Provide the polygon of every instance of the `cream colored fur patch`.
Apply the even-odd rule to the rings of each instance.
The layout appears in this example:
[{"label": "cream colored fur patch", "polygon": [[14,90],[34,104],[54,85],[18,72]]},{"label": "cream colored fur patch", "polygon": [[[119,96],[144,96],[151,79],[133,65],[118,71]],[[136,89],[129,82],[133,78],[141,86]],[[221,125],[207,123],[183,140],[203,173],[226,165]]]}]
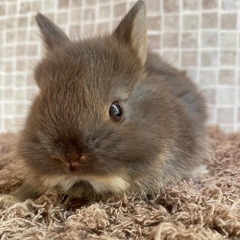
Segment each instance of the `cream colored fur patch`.
[{"label": "cream colored fur patch", "polygon": [[52,177],[47,177],[43,182],[46,187],[52,187],[59,186],[61,187],[63,191],[67,191],[69,189],[78,181],[83,180],[89,182],[95,190],[96,192],[101,193],[109,191],[117,193],[125,190],[129,187],[129,183],[121,177],[117,176],[108,176],[104,177],[86,176],[82,177],[76,176],[50,176]]},{"label": "cream colored fur patch", "polygon": [[66,176],[50,176],[52,177],[48,177],[43,181],[45,186],[50,187],[60,186],[64,192],[65,191],[66,191],[72,187],[76,182],[80,180],[80,178],[76,176],[70,176],[72,177]]},{"label": "cream colored fur patch", "polygon": [[82,179],[89,182],[92,185],[96,192],[101,193],[109,191],[117,193],[125,190],[129,187],[129,183],[121,177],[117,176],[113,176],[99,177],[88,176],[83,178]]}]

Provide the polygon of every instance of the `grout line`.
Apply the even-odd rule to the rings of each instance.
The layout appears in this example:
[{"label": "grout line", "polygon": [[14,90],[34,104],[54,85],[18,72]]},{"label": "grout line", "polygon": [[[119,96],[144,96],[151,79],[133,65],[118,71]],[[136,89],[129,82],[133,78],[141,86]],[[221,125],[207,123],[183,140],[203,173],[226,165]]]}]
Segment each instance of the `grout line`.
[{"label": "grout line", "polygon": [[[218,114],[218,113],[217,109],[219,105],[217,100],[218,98],[219,91],[217,90],[221,89],[219,87],[219,77],[220,71],[219,67],[220,61],[220,34],[219,30],[221,29],[220,22],[221,24],[221,16],[219,10],[217,13],[217,27],[218,31],[217,36],[217,63],[216,70],[217,68],[216,75],[216,88],[215,101],[216,105],[215,110],[216,117],[215,124],[217,124]],[[221,8],[221,1],[218,1],[218,10],[222,9]]]},{"label": "grout line", "polygon": [[95,15],[94,24],[94,35],[98,34],[97,33],[97,27],[98,27],[97,23],[99,19],[99,0],[96,0],[96,5],[95,5],[93,10],[94,10]]},{"label": "grout line", "polygon": [[[239,84],[240,80],[240,46],[239,46],[236,57],[236,66],[238,66],[235,73],[235,78],[236,94],[235,109],[234,114],[235,112],[234,121],[234,130],[237,131],[238,129],[237,130],[238,118],[238,114],[240,117],[240,113],[237,111],[240,111],[239,105],[240,107],[239,96],[240,98],[239,94],[240,90]],[[238,15],[237,19],[238,19],[237,25],[237,29],[240,29],[240,1],[237,2]],[[238,30],[237,37],[237,44],[240,44],[240,34]]]},{"label": "grout line", "polygon": [[[178,61],[177,65],[182,69],[182,54],[183,50],[181,48],[182,39],[183,29],[183,14],[178,14],[180,15],[179,18],[179,25],[178,46]],[[182,0],[179,0],[179,10],[181,13],[183,8],[183,4]]]}]

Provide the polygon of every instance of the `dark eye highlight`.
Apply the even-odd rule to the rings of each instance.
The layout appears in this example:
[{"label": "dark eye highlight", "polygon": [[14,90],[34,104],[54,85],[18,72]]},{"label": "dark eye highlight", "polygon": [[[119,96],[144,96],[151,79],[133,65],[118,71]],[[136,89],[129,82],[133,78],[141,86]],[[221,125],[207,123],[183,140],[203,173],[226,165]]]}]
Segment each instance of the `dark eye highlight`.
[{"label": "dark eye highlight", "polygon": [[116,122],[118,122],[122,120],[123,118],[123,108],[121,104],[120,105],[119,101],[114,101],[111,105],[109,109],[109,115],[112,120]]}]

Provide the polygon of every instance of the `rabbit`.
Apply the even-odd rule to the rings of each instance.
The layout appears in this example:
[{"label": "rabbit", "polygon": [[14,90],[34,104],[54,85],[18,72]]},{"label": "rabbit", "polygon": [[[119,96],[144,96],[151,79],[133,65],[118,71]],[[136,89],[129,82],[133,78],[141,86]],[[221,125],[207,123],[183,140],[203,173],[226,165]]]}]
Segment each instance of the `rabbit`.
[{"label": "rabbit", "polygon": [[25,177],[23,185],[12,194],[22,200],[30,198],[36,198],[49,189],[56,189],[63,194],[89,199],[125,193],[145,195],[157,192],[167,184],[176,182],[182,179],[192,177],[194,172],[202,165],[202,161],[206,151],[206,121],[207,117],[204,99],[196,86],[183,71],[178,70],[159,58],[157,54],[151,52],[147,46],[146,11],[145,1],[138,0],[111,34],[78,40],[70,40],[66,34],[55,24],[41,13],[37,14],[36,18],[45,48],[44,58],[37,64],[34,73],[34,78],[39,88],[39,92],[32,104],[18,143],[18,152],[25,164]]}]

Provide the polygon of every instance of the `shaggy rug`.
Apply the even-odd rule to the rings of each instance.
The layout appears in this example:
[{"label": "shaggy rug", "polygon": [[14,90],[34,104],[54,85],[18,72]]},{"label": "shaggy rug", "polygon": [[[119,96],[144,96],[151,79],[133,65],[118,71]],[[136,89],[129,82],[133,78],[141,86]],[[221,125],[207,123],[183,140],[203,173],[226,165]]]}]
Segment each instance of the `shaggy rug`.
[{"label": "shaggy rug", "polygon": [[83,203],[75,199],[66,199],[53,192],[49,192],[34,201],[30,200],[14,203],[7,194],[18,186],[22,181],[20,172],[21,160],[14,155],[14,144],[17,134],[0,134],[0,240],[13,239],[67,239],[165,239],[186,239],[190,240],[201,239],[240,239],[240,133],[226,134],[216,127],[210,127],[209,132],[209,140],[212,151],[206,162],[209,171],[206,175],[168,186],[157,196],[147,199],[139,199],[128,196],[116,199],[109,199],[104,202]]}]

